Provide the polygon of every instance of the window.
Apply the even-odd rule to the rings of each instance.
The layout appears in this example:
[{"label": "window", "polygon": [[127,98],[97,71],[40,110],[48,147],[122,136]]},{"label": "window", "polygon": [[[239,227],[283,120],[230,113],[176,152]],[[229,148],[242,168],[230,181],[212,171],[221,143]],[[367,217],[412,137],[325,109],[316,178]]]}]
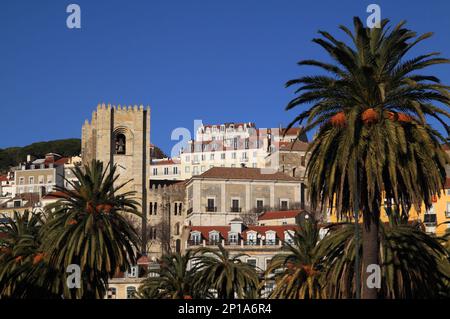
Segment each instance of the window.
[{"label": "window", "polygon": [[210,156],[210,160],[214,160],[214,154],[211,154]]},{"label": "window", "polygon": [[204,161],[206,160],[206,155],[202,154],[201,158],[203,162]]},{"label": "window", "polygon": [[289,200],[283,199],[281,199],[280,202],[280,210],[288,210],[289,204]]},{"label": "window", "polygon": [[212,198],[207,198],[207,209],[206,207],[207,212],[216,212],[215,202],[215,198],[211,197]]},{"label": "window", "polygon": [[154,240],[157,239],[157,228],[155,227],[151,227],[149,233],[149,238],[150,240]]},{"label": "window", "polygon": [[53,182],[53,178],[52,175],[48,175],[47,178],[47,184],[49,184]]},{"label": "window", "polygon": [[158,175],[158,169],[157,168],[153,168],[153,175],[156,175],[154,176]]},{"label": "window", "polygon": [[424,222],[426,226],[436,226],[437,222],[437,218],[434,206],[434,204],[429,210],[425,212],[424,217]]},{"label": "window", "polygon": [[29,184],[34,184],[34,178],[35,177],[31,176],[29,178]]},{"label": "window", "polygon": [[185,160],[187,161],[185,162],[189,162],[190,160],[190,156],[186,156]]},{"label": "window", "polygon": [[262,199],[257,199],[256,202],[256,208],[258,213],[263,211],[264,204],[264,200]]},{"label": "window", "polygon": [[194,163],[198,163],[199,161],[198,155],[194,155],[194,160],[193,161]]},{"label": "window", "polygon": [[256,245],[257,243],[257,233],[255,232],[247,232],[247,243],[250,245]]},{"label": "window", "polygon": [[253,168],[257,168],[257,164],[255,163],[253,163],[252,166]]},{"label": "window", "polygon": [[25,181],[24,177],[20,177],[19,180],[19,185],[23,185],[24,183],[24,179]]},{"label": "window", "polygon": [[203,173],[205,170],[205,166],[201,166],[201,172]]},{"label": "window", "polygon": [[238,234],[236,233],[229,233],[228,241],[230,245],[231,244],[234,245],[238,244]]},{"label": "window", "polygon": [[215,245],[219,244],[220,240],[220,236],[218,232],[216,231],[211,231],[209,234],[209,244],[211,245]]},{"label": "window", "polygon": [[193,175],[198,175],[198,166],[194,166],[193,169]]},{"label": "window", "polygon": [[236,152],[233,152],[232,155],[232,159],[236,159]]},{"label": "window", "polygon": [[284,236],[285,242],[286,242],[290,244],[294,243],[293,242],[293,240],[294,236],[293,231],[286,231],[284,232]]},{"label": "window", "polygon": [[117,289],[115,288],[109,288],[108,291],[107,295],[107,299],[116,299],[117,297]]},{"label": "window", "polygon": [[225,153],[221,153],[221,159],[224,160],[226,159],[226,154]]},{"label": "window", "polygon": [[248,264],[254,268],[256,269],[257,262],[256,258],[247,258],[247,262],[246,260],[247,264]]},{"label": "window", "polygon": [[18,201],[14,201],[14,208],[18,208],[21,207],[21,201],[20,200]]},{"label": "window", "polygon": [[38,183],[40,184],[44,184],[44,176],[39,176],[38,179]]},{"label": "window", "polygon": [[245,149],[249,149],[249,138],[246,138],[245,141]]},{"label": "window", "polygon": [[151,201],[149,204],[149,215],[153,215],[153,204]]},{"label": "window", "polygon": [[180,223],[178,223],[180,222],[176,223],[174,227],[174,231],[175,235],[178,235],[176,236],[180,235]]},{"label": "window", "polygon": [[185,173],[190,173],[190,166],[186,166],[185,169]]},{"label": "window", "polygon": [[173,167],[173,174],[176,175],[178,174],[178,167]]},{"label": "window", "polygon": [[191,244],[194,245],[199,245],[201,242],[201,234],[198,232],[192,232],[191,235]]},{"label": "window", "polygon": [[266,245],[275,245],[276,237],[276,233],[273,231],[267,231],[266,234]]},{"label": "window", "polygon": [[239,212],[241,211],[240,206],[240,200],[238,199],[232,199],[231,213],[232,212]]},{"label": "window", "polygon": [[138,266],[132,266],[129,271],[128,271],[126,275],[127,275],[128,278],[136,278],[138,274]]},{"label": "window", "polygon": [[247,152],[243,152],[242,155],[242,159],[244,159],[244,160],[248,158],[247,155],[248,157]]},{"label": "window", "polygon": [[115,150],[116,154],[121,155],[126,154],[126,139],[125,135],[120,133],[115,136]]},{"label": "window", "polygon": [[296,177],[296,168],[294,167],[292,171],[292,177]]},{"label": "window", "polygon": [[127,287],[126,292],[127,290],[127,299],[135,299],[136,289],[136,288],[132,286],[128,286],[130,287]]},{"label": "window", "polygon": [[169,169],[170,168],[166,167],[164,169],[164,175],[168,175],[169,173]]}]

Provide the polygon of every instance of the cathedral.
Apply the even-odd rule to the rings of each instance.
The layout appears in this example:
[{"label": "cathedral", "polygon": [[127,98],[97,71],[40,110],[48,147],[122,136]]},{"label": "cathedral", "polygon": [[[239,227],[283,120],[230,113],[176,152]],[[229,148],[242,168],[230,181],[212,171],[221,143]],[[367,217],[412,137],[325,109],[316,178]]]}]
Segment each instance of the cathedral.
[{"label": "cathedral", "polygon": [[[149,107],[139,106],[120,106],[99,104],[96,111],[93,112],[91,122],[86,120],[82,128],[82,147],[81,145],[82,159],[84,164],[90,163],[94,159],[99,160],[106,164],[116,165],[118,178],[117,185],[131,181],[121,190],[125,192],[132,191],[136,192],[135,198],[141,206],[141,212],[144,217],[142,220],[142,228],[145,232],[147,215],[148,173],[147,173],[150,160],[150,111]],[[145,248],[143,247],[143,253],[145,254]]]}]

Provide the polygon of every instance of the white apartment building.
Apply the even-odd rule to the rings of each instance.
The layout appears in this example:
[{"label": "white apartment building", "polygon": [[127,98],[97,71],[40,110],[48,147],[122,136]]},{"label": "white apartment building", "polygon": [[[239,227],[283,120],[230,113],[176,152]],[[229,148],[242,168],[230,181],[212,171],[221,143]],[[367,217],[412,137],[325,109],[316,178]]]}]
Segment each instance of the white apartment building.
[{"label": "white apartment building", "polygon": [[[262,129],[257,128],[254,123],[227,123],[215,125],[202,125],[198,127],[194,140],[189,141],[188,146],[183,150],[178,158],[173,159],[153,160],[150,165],[150,171],[151,179],[158,180],[164,179],[171,180],[185,180],[197,175],[199,175],[214,167],[232,167],[265,168],[267,164],[267,156],[277,151],[280,145],[295,140],[299,132],[299,128],[292,128],[288,130],[276,128]],[[306,142],[306,135],[300,139]]]}]

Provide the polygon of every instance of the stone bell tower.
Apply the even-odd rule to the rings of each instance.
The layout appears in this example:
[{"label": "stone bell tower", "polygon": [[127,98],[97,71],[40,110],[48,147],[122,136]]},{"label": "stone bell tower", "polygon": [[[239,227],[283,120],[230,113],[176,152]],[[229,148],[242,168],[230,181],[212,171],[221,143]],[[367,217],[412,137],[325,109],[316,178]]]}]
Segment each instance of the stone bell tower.
[{"label": "stone bell tower", "polygon": [[119,176],[117,181],[117,185],[130,181],[121,191],[123,192],[132,191],[136,192],[135,198],[140,204],[143,217],[142,224],[143,232],[145,234],[147,210],[147,186],[148,174],[147,170],[150,159],[150,108],[140,105],[128,106],[99,104],[96,111],[93,112],[91,122],[86,120],[82,128],[82,159],[84,164],[88,163],[93,159],[99,160],[103,162],[105,166],[109,163],[117,166],[116,172]]}]

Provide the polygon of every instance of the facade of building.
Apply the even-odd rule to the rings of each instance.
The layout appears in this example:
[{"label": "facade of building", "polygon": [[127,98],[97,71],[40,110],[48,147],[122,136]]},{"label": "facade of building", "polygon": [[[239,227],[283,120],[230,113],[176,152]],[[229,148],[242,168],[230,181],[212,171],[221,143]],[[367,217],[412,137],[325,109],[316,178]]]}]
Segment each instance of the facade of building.
[{"label": "facade of building", "polygon": [[182,232],[186,215],[185,200],[186,193],[185,182],[165,183],[158,183],[158,181],[151,181],[149,190],[148,223],[147,229],[148,233],[148,248],[147,246],[148,257],[153,261],[159,258],[163,253],[180,252],[181,248]]},{"label": "facade of building", "polygon": [[14,183],[15,185],[13,195],[14,197],[16,194],[35,193],[41,194],[41,196],[54,191],[56,186],[62,187],[64,184],[64,165],[68,162],[68,158],[64,158],[57,154],[49,153],[43,158],[34,160],[32,161],[29,155],[27,161],[19,165],[14,172]]},{"label": "facade of building", "polygon": [[[150,170],[152,179],[185,180],[197,175],[201,174],[213,167],[229,167],[236,168],[240,167],[259,168],[265,168],[267,165],[266,157],[278,150],[279,146],[291,142],[296,139],[299,133],[299,129],[280,129],[276,128],[262,129],[257,128],[254,123],[226,123],[215,125],[202,125],[197,128],[194,139],[189,141],[186,148],[182,150],[178,158],[170,159],[166,159],[162,161],[152,161]],[[302,135],[301,140],[307,142],[306,135]],[[279,169],[275,163],[274,169]]]},{"label": "facade of building", "polygon": [[232,168],[214,167],[202,174],[191,178],[186,184],[187,202],[187,209],[186,224],[194,226],[227,225],[231,220],[254,211],[260,211],[268,207],[283,210],[288,210],[301,204],[301,191],[300,182],[296,179],[279,172],[263,174],[261,169],[255,168]]},{"label": "facade of building", "polygon": [[1,203],[6,199],[10,198],[13,195],[15,186],[14,177],[14,173],[15,172],[11,171],[4,175],[0,175],[0,203]]}]

